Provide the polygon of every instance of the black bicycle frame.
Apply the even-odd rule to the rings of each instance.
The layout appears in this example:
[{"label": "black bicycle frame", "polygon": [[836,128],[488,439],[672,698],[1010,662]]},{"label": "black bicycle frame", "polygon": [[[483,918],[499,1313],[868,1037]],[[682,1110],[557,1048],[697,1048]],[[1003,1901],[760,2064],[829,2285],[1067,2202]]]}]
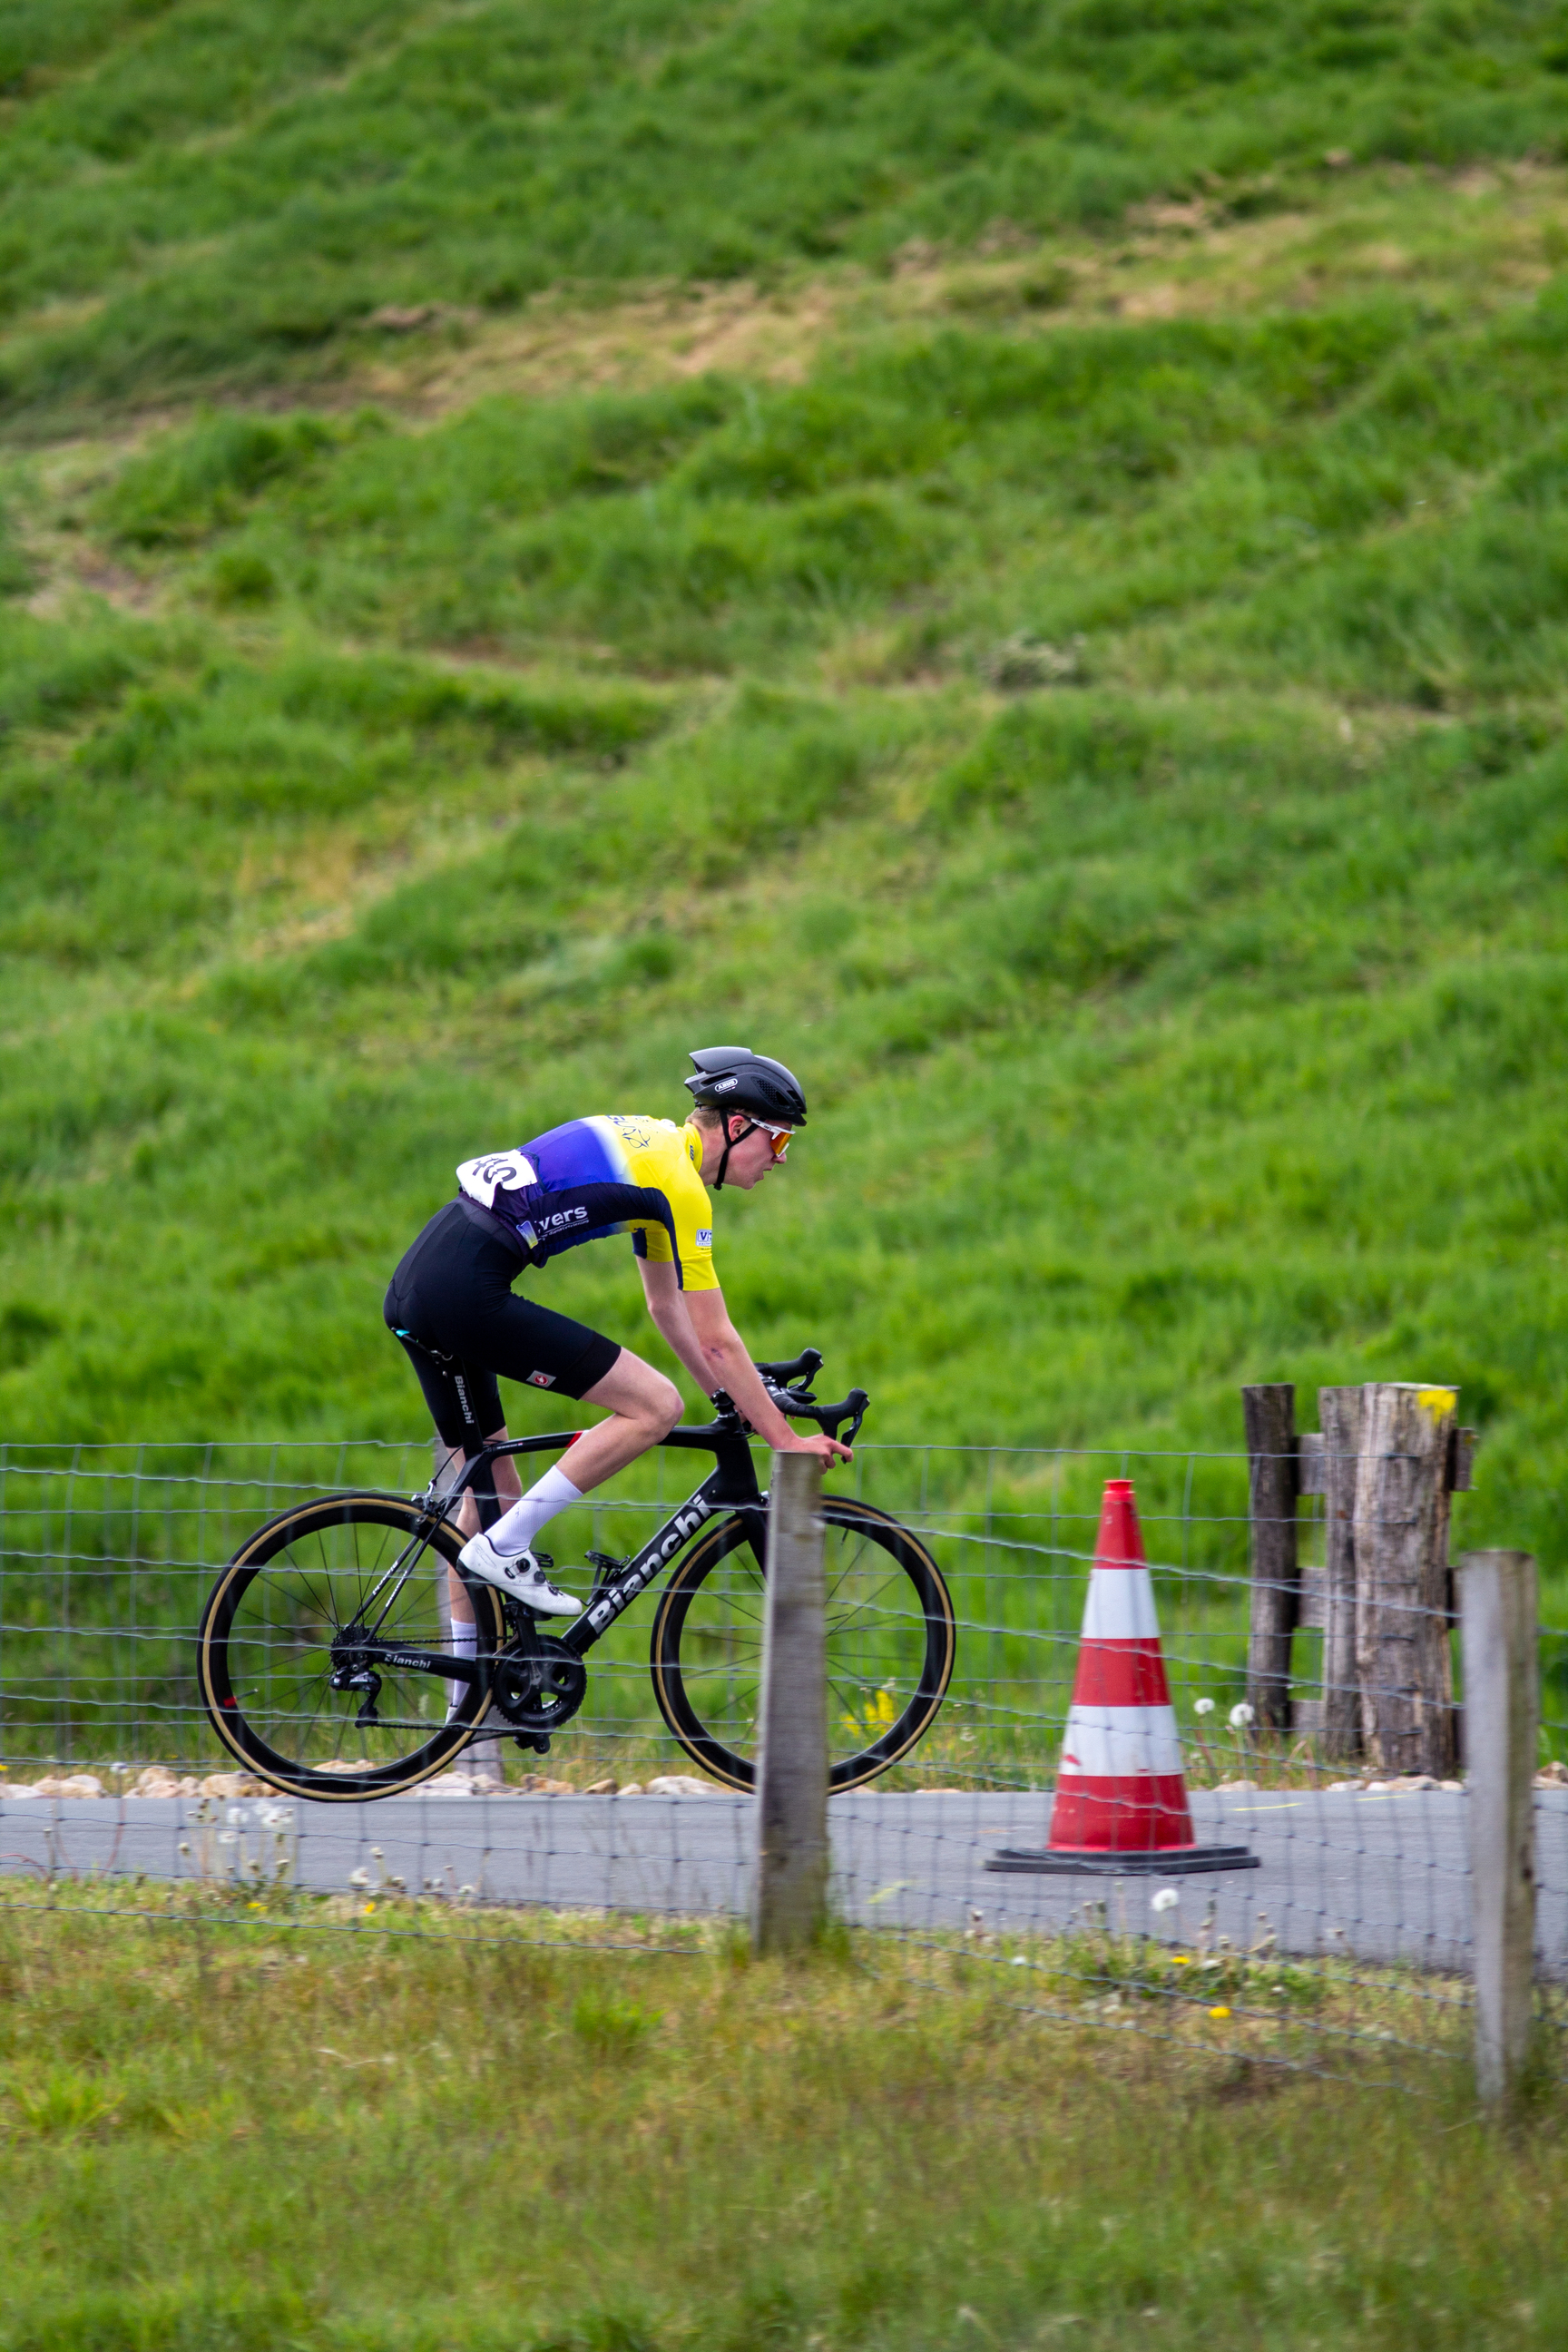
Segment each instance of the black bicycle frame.
[{"label": "black bicycle frame", "polygon": [[[741,1423],[727,1416],[704,1426],[677,1426],[659,1443],[673,1449],[710,1451],[717,1458],[714,1470],[642,1548],[612,1576],[600,1578],[583,1612],[557,1639],[583,1658],[705,1521],[722,1509],[733,1509],[755,1518],[751,1538],[760,1562],[763,1559],[765,1497],[758,1486],[752,1457]],[[486,1493],[474,1484],[494,1461],[502,1457],[568,1448],[575,1433],[555,1433],[486,1445],[466,1459],[461,1475],[447,1491],[429,1495],[432,1529],[472,1486],[483,1526],[492,1525],[501,1510],[491,1482]],[[338,1639],[353,1650],[355,1663],[370,1668],[381,1664],[406,1672],[424,1672],[471,1685],[488,1674],[492,1662],[383,1643],[374,1634],[346,1630]],[[372,1606],[386,1579],[371,1597]]]}]

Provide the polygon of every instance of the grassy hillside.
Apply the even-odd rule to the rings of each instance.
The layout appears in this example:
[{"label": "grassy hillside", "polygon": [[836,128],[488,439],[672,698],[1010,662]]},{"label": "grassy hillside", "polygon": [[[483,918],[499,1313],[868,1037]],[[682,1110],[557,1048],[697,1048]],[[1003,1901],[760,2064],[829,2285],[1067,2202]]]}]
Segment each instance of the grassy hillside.
[{"label": "grassy hillside", "polygon": [[[1563,1561],[1564,1077],[1568,581],[1568,179],[1548,158],[1563,89],[1546,12],[1280,11],[1120,16],[1099,10],[616,9],[374,12],[335,5],[258,12],[74,6],[0,19],[33,61],[5,100],[18,285],[0,357],[14,437],[1,478],[1,1423],[13,1438],[416,1429],[417,1399],[379,1323],[386,1273],[464,1157],[587,1107],[678,1111],[687,1045],[743,1035],[808,1076],[813,1129],[762,1196],[721,1202],[720,1269],[759,1352],[816,1340],[878,1400],[870,1435],[1125,1444],[1236,1444],[1242,1379],[1452,1378],[1489,1441],[1468,1526]],[[650,1349],[618,1244],[551,1269],[550,1299]],[[716,206],[772,276],[681,293]],[[384,299],[468,307],[368,342],[347,325]],[[255,393],[128,417],[116,404],[245,381]],[[321,332],[279,336],[276,305],[321,281]],[[771,173],[840,226],[822,252]],[[492,152],[485,208],[453,191]],[[984,136],[948,134],[983,91]]]},{"label": "grassy hillside", "polygon": [[1239,181],[1250,205],[1282,202],[1281,183],[1321,168],[1324,152],[1423,163],[1562,152],[1568,24],[1559,0],[1164,0],[1155,8],[1109,0],[793,0],[757,10],[729,0],[600,0],[571,12],[530,0],[451,9],[408,0],[5,0],[0,25],[0,305],[14,324],[0,355],[0,394],[38,421],[93,402],[340,370],[353,337],[390,303],[501,314],[564,277],[596,285],[650,276],[726,279],[841,255],[880,266],[910,241],[1119,222],[1129,203]]}]

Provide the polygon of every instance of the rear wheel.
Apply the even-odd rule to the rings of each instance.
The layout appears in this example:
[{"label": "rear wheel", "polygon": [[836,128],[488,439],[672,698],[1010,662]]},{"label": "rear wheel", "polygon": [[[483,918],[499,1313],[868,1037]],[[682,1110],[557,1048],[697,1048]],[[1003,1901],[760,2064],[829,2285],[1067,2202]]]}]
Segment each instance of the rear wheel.
[{"label": "rear wheel", "polygon": [[[928,1728],[941,1706],[952,1671],[956,1635],[952,1602],[940,1570],[917,1538],[869,1505],[830,1498],[824,1504],[830,1786],[838,1790],[864,1785],[908,1753]],[[742,1790],[754,1786],[763,1619],[763,1514],[737,1514],[711,1522],[678,1564],[662,1595],[653,1632],[652,1664],[656,1695],[665,1720],[689,1756],[728,1786]]]},{"label": "rear wheel", "polygon": [[[489,1704],[488,1686],[464,1685],[453,1708],[444,1677],[374,1660],[376,1690],[333,1688],[344,1657],[343,1629],[359,1624],[402,1649],[447,1652],[448,1572],[456,1571],[476,1621],[480,1652],[494,1654],[505,1632],[499,1595],[457,1566],[461,1537],[444,1520],[428,1531],[428,1515],[416,1504],[376,1494],[350,1494],[298,1506],[258,1529],[224,1570],[205,1605],[198,1633],[198,1672],[203,1700],[220,1739],[245,1766],[274,1785],[300,1796],[342,1801],[381,1796],[416,1783],[445,1767],[465,1747]],[[401,1580],[388,1573],[406,1552]]]}]

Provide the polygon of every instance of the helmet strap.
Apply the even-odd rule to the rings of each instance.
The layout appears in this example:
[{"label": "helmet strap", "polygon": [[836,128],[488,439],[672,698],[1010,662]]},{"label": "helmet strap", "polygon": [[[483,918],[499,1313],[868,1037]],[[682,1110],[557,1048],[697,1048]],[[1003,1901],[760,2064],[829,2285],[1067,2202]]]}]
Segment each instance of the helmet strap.
[{"label": "helmet strap", "polygon": [[743,1129],[742,1135],[731,1139],[728,1137],[729,1116],[725,1116],[723,1126],[726,1140],[714,1181],[713,1190],[723,1190],[730,1152],[752,1133],[758,1130],[759,1122],[752,1121]]}]

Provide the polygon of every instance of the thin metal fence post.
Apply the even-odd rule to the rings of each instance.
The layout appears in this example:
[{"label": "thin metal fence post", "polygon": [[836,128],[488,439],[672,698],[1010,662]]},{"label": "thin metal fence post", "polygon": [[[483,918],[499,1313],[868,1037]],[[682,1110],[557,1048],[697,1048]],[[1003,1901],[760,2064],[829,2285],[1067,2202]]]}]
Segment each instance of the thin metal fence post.
[{"label": "thin metal fence post", "polygon": [[77,1646],[72,1637],[75,1592],[72,1572],[72,1556],[76,1537],[77,1481],[80,1469],[83,1447],[79,1443],[73,1447],[66,1481],[63,1528],[59,1570],[62,1601],[60,1618],[63,1665],[56,1704],[56,1741],[60,1761],[75,1759],[74,1721],[70,1712],[76,1679],[74,1666]]},{"label": "thin metal fence post", "polygon": [[1468,1828],[1474,1911],[1477,2084],[1480,2099],[1493,2110],[1506,2110],[1515,2098],[1529,2053],[1531,2028],[1535,1896],[1533,1785],[1539,1710],[1536,1561],[1530,1553],[1492,1549],[1465,1554],[1459,1562]]},{"label": "thin metal fence post", "polygon": [[988,1675],[992,1706],[995,1706],[1005,1672],[1008,1589],[1005,1571],[999,1568],[997,1555],[991,1544],[994,1450],[988,1450],[984,1529],[986,1540],[983,1548],[986,1614],[990,1629],[988,1638]]},{"label": "thin metal fence post", "polygon": [[136,1668],[141,1653],[142,1590],[143,1582],[142,1532],[143,1484],[147,1447],[144,1443],[137,1444],[132,1474],[132,1496],[128,1542],[129,1564],[124,1576],[125,1604],[130,1617],[130,1641],[115,1644],[118,1655],[116,1681],[120,1715],[119,1745],[127,1760],[142,1761]]},{"label": "thin metal fence post", "polygon": [[826,1609],[821,1463],[813,1454],[774,1453],[772,1459],[764,1614],[752,1929],[753,1947],[759,1957],[798,1950],[817,1937],[826,1920],[828,1869]]}]

